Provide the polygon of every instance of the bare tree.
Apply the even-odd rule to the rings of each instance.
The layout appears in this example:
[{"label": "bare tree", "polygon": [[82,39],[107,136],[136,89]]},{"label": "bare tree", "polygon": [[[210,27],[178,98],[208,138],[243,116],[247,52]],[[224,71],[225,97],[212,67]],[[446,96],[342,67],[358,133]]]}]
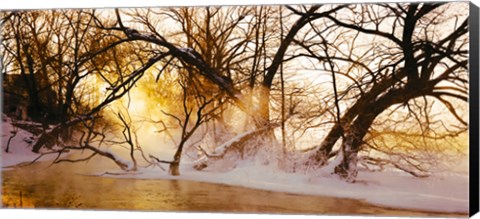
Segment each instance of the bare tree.
[{"label": "bare tree", "polygon": [[208,99],[199,93],[195,87],[188,83],[189,79],[185,80],[179,79],[178,83],[181,88],[182,98],[180,109],[181,113],[177,112],[175,114],[170,112],[162,111],[163,114],[176,121],[180,130],[180,136],[178,141],[176,141],[178,145],[172,161],[164,161],[152,156],[157,162],[164,163],[169,163],[169,173],[175,176],[180,175],[179,168],[183,151],[187,143],[199,127],[213,118],[215,118],[216,110],[217,108],[210,108],[207,110],[208,106],[213,102],[214,98]]},{"label": "bare tree", "polygon": [[[415,109],[411,106],[418,102],[416,98],[432,97],[444,105],[461,124],[468,125],[451,106],[453,99],[467,101],[467,68],[466,47],[468,40],[466,36],[468,23],[466,17],[451,30],[446,24],[461,18],[441,16],[443,11],[448,10],[449,6],[442,3],[429,3],[427,4],[399,4],[353,5],[337,13],[347,13],[363,15],[351,20],[336,17],[332,14],[327,16],[330,25],[338,31],[352,37],[349,53],[344,53],[337,42],[328,42],[326,38],[321,39],[328,43],[328,47],[335,49],[335,54],[329,55],[327,50],[323,56],[315,53],[310,47],[305,47],[311,55],[323,62],[332,63],[339,65],[343,62],[350,63],[347,71],[337,70],[335,73],[346,77],[355,82],[340,93],[340,97],[349,105],[345,112],[337,113],[340,117],[311,158],[312,162],[320,165],[325,164],[335,144],[340,137],[344,136],[341,147],[343,158],[342,162],[334,171],[349,181],[354,181],[356,173],[357,154],[365,143],[364,139],[376,118],[388,109],[399,105],[408,107],[411,114],[415,113]],[[354,47],[357,36],[372,37],[378,42],[371,44],[371,53],[358,54]],[[449,30],[440,35],[435,32],[434,28]],[[357,70],[365,72],[353,78],[353,75]],[[339,41],[346,38],[341,36],[336,36],[335,40]],[[326,35],[317,31],[318,35]],[[429,125],[430,121],[422,121]],[[349,100],[344,97],[352,96]]]}]

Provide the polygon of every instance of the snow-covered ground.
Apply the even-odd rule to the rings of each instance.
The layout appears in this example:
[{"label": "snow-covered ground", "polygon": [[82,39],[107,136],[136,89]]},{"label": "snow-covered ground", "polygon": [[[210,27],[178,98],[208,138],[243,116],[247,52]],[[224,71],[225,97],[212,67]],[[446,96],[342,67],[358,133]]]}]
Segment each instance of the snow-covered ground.
[{"label": "snow-covered ground", "polygon": [[[193,163],[185,162],[181,163],[181,176],[175,177],[157,167],[141,168],[136,173],[107,175],[103,176],[116,177],[123,177],[139,179],[179,179],[226,184],[282,192],[301,194],[330,196],[365,200],[370,203],[388,207],[427,211],[461,213],[467,213],[469,208],[469,193],[468,160],[466,156],[464,165],[458,169],[463,171],[449,171],[439,172],[435,175],[425,178],[416,178],[401,172],[394,171],[380,172],[374,172],[360,171],[357,178],[357,183],[352,184],[344,182],[331,173],[332,168],[328,166],[321,171],[306,174],[302,172],[290,173],[280,171],[272,165],[267,166],[256,162],[242,162],[234,169],[229,171],[217,172],[207,170],[199,171],[193,169]],[[1,163],[3,168],[25,162],[30,162],[39,155],[31,152],[31,147],[27,142],[32,134],[19,128],[15,137],[11,140],[9,153],[5,153],[5,148],[14,128],[10,123],[9,119],[4,117],[2,123],[2,142]],[[117,169],[98,169],[91,174],[102,174],[106,172],[115,173],[122,173]],[[41,158],[53,160],[54,156]]]},{"label": "snow-covered ground", "polygon": [[[39,154],[33,153],[29,142],[33,142],[34,135],[29,132],[11,125],[11,119],[3,114],[2,113],[1,132],[1,153],[0,160],[3,168],[19,164],[21,163],[30,162],[35,159],[39,156]],[[9,151],[8,153],[5,151],[8,145],[8,142],[11,137]],[[46,157],[42,157],[41,160],[50,159]]]}]

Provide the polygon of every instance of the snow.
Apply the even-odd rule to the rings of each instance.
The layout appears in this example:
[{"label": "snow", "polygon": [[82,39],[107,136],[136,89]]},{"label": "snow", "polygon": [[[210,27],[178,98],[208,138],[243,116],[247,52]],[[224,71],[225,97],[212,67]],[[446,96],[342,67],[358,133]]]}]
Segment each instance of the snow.
[{"label": "snow", "polygon": [[133,175],[113,175],[109,177],[117,177],[143,179],[179,179],[233,185],[265,190],[298,194],[315,195],[359,199],[380,206],[425,211],[459,213],[468,213],[469,197],[468,191],[469,179],[468,174],[454,173],[440,173],[427,178],[417,178],[399,171],[376,172],[359,171],[356,183],[348,183],[327,171],[319,171],[316,175],[301,173],[287,173],[270,166],[243,163],[232,170],[228,172],[197,171],[193,169],[191,163],[181,163],[181,176],[170,176],[167,171],[161,171],[157,168],[143,168]]},{"label": "snow", "polygon": [[1,150],[1,157],[0,157],[2,168],[8,167],[26,162],[30,162],[39,156],[39,154],[33,153],[31,150],[31,145],[27,142],[33,142],[33,134],[24,130],[20,128],[16,129],[17,133],[11,140],[9,149],[9,153],[5,152],[10,136],[12,136],[15,130],[11,123],[11,119],[2,114],[2,121]]},{"label": "snow", "polygon": [[[2,169],[7,169],[16,165],[18,165],[30,163],[36,159],[39,161],[46,161],[55,159],[59,154],[46,154],[39,158],[40,154],[32,152],[32,145],[36,142],[38,138],[33,134],[25,130],[20,128],[16,128],[12,125],[13,121],[8,117],[4,114],[2,114],[1,129],[1,142],[0,161]],[[38,125],[38,123],[27,121],[14,121],[18,124],[34,125]],[[16,130],[16,134],[11,140],[8,153],[5,151],[7,147],[9,138],[12,136]],[[66,153],[60,157],[62,157],[69,153]],[[55,126],[50,126],[51,129]]]},{"label": "snow", "polygon": [[[460,213],[467,213],[469,205],[469,192],[468,157],[465,157],[464,162],[457,166],[455,170],[446,170],[425,178],[417,178],[400,171],[390,170],[382,172],[368,172],[364,170],[359,171],[356,183],[347,183],[332,173],[334,167],[338,160],[334,160],[327,166],[319,170],[309,170],[301,172],[287,172],[280,170],[273,162],[266,166],[261,162],[253,162],[249,160],[245,160],[238,163],[235,168],[229,171],[216,171],[205,169],[199,172],[193,168],[194,162],[184,157],[180,166],[180,176],[173,176],[157,167],[140,168],[137,172],[127,174],[119,169],[107,169],[103,167],[91,170],[90,174],[108,177],[117,177],[141,179],[179,179],[223,184],[288,193],[327,196],[358,199],[380,206],[425,211]],[[31,151],[31,147],[25,140],[30,138],[32,134],[19,128],[17,134],[11,141],[9,154],[4,152],[8,139],[13,128],[8,118],[3,117],[2,128],[2,147],[1,162],[4,169],[10,166],[31,161],[39,156]],[[222,153],[227,146],[232,144],[252,132],[246,132],[225,143],[223,147],[216,148],[215,154]],[[131,168],[133,164],[127,159],[122,159],[116,155],[116,151],[107,149],[111,153],[120,161],[126,164]],[[55,155],[42,157],[42,160],[53,159]],[[106,172],[119,174],[103,174]]]},{"label": "snow", "polygon": [[133,169],[134,168],[134,164],[133,161],[126,159],[119,155],[118,151],[111,147],[104,149],[98,148],[96,149],[104,153],[112,155],[114,161],[122,164],[126,166],[126,168],[125,170],[129,171]]},{"label": "snow", "polygon": [[236,136],[230,140],[219,146],[215,149],[213,156],[217,156],[222,154],[232,145],[239,142],[245,137],[255,132],[258,132],[258,130],[253,130],[242,133]]},{"label": "snow", "polygon": [[[264,128],[265,129],[252,130],[244,132],[235,136],[229,140],[222,144],[218,146],[212,151],[206,151],[208,155],[204,154],[194,161],[195,164],[205,163],[209,160],[209,156],[216,157],[220,157],[224,155],[228,149],[232,147],[235,144],[240,142],[246,137],[256,132],[262,131],[266,129]],[[205,147],[201,149],[205,150]]]}]

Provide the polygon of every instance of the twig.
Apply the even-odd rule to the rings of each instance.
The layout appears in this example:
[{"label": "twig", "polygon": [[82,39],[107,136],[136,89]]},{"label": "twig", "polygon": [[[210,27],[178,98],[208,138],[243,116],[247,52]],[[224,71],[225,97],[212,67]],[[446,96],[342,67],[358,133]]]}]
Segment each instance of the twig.
[{"label": "twig", "polygon": [[155,160],[156,162],[161,163],[171,164],[174,162],[170,161],[160,160],[160,159],[152,155],[149,155],[150,158]]}]

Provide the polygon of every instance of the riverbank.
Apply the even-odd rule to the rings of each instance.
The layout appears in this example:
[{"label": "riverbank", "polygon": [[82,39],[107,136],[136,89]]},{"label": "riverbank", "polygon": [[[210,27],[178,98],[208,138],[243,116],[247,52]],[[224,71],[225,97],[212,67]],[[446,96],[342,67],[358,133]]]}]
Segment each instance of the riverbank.
[{"label": "riverbank", "polygon": [[[125,186],[137,185],[148,192],[151,184],[141,185],[146,181],[177,181],[199,183],[201,188],[204,182],[208,184],[246,189],[238,192],[242,194],[248,191],[256,195],[260,191],[306,197],[322,197],[328,200],[345,199],[359,201],[384,210],[408,209],[401,212],[418,212],[424,215],[467,215],[469,206],[468,181],[468,172],[456,171],[444,171],[427,178],[417,178],[398,171],[388,171],[378,172],[360,171],[356,183],[346,183],[331,173],[333,165],[327,166],[319,171],[303,172],[286,172],[279,169],[274,165],[266,165],[260,162],[250,161],[241,162],[233,169],[225,171],[217,171],[205,169],[201,171],[194,170],[191,161],[182,159],[181,168],[181,175],[176,177],[170,176],[168,172],[157,167],[153,168],[140,168],[134,172],[123,172],[110,160],[97,157],[87,162],[50,165],[50,161],[43,161],[55,158],[55,154],[43,157],[41,162],[19,168],[13,165],[29,163],[39,155],[32,153],[26,141],[30,138],[29,134],[19,129],[18,136],[12,139],[12,145],[10,153],[3,153],[1,159],[4,178],[3,184],[8,186],[2,190],[13,202],[3,201],[9,206],[27,207],[28,201],[25,191],[31,192],[35,190],[32,194],[38,194],[38,200],[31,204],[35,207],[56,208],[76,208],[72,201],[80,198],[65,191],[82,186],[89,189],[79,188],[79,194],[96,192],[100,190],[109,191],[113,189],[100,183],[105,181],[107,185],[128,182]],[[148,208],[127,205],[122,207],[116,204],[104,206],[100,204],[101,197],[94,201],[88,200],[80,201],[82,208],[91,209],[111,209],[163,210],[154,205]],[[328,210],[310,210],[299,207],[294,209],[289,213],[301,212],[346,214],[341,210],[336,210],[334,206]],[[4,151],[5,144],[11,125],[3,122],[2,151]],[[150,196],[146,193],[139,191],[138,203],[143,203],[142,199]],[[31,183],[43,184],[48,181],[49,177],[54,179],[46,188]],[[174,211],[203,211],[200,209],[179,209],[173,208]],[[282,208],[266,208],[274,213]],[[363,210],[354,210],[352,214],[362,214]],[[249,206],[253,205],[246,201],[240,204]],[[219,208],[224,211],[230,212],[229,208]],[[376,214],[378,211],[368,212],[364,214]],[[21,205],[15,202],[24,199]],[[118,191],[111,194],[124,194]],[[460,166],[460,170],[469,169]],[[72,180],[68,177],[75,178],[78,182]],[[292,204],[287,202],[287,209]],[[255,198],[244,198],[249,201]],[[90,184],[82,184],[86,180]],[[208,206],[200,205],[209,210]],[[18,189],[11,189],[18,185]],[[235,193],[230,196],[236,198]],[[68,182],[66,188],[64,182]],[[345,208],[351,208],[357,204]],[[184,200],[189,198],[185,195]],[[227,198],[225,202],[231,201]],[[255,210],[254,206],[249,208]]]},{"label": "riverbank", "polygon": [[64,164],[48,167],[48,163],[40,163],[29,166],[3,171],[2,193],[4,207],[60,208],[106,210],[138,210],[206,212],[255,213],[337,215],[372,215],[395,216],[428,216],[463,217],[467,215],[397,209],[377,206],[360,200],[322,196],[296,194],[281,192],[275,192],[222,184],[198,182],[188,180],[142,179],[117,178],[94,176],[88,176],[71,171],[79,164]]}]

